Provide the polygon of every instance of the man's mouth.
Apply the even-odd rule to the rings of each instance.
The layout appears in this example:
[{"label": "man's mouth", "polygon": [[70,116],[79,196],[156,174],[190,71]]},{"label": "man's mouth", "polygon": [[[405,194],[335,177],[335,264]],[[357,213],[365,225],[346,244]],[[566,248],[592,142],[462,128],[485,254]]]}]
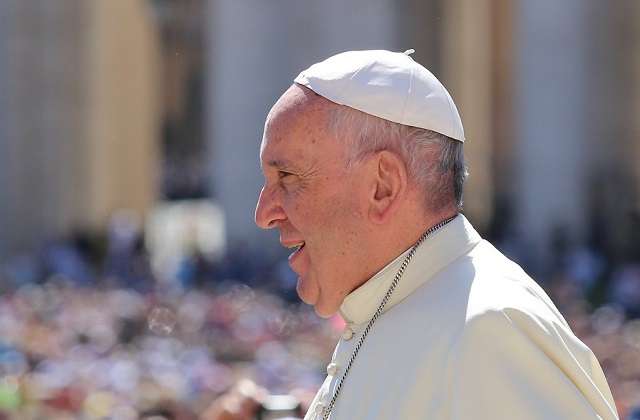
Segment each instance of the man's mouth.
[{"label": "man's mouth", "polygon": [[287,248],[295,250],[294,251],[294,253],[299,251],[305,246],[305,242],[304,241],[300,241],[302,242],[286,245]]},{"label": "man's mouth", "polygon": [[300,255],[304,249],[305,247],[305,242],[303,241],[299,241],[301,242],[286,244],[285,246],[289,249],[293,250],[293,251],[288,258],[290,263],[292,263],[296,257]]}]

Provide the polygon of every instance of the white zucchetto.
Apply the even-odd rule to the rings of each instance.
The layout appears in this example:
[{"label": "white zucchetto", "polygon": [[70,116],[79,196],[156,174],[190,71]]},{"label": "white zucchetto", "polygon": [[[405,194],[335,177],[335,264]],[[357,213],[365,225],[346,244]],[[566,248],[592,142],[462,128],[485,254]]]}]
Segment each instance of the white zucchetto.
[{"label": "white zucchetto", "polygon": [[463,126],[457,109],[447,90],[431,72],[413,60],[410,56],[413,50],[402,53],[383,50],[368,50],[364,51],[351,51],[340,53],[313,65],[299,74],[293,81],[310,89],[329,100],[387,120],[410,126],[432,130],[462,142],[465,140]]}]

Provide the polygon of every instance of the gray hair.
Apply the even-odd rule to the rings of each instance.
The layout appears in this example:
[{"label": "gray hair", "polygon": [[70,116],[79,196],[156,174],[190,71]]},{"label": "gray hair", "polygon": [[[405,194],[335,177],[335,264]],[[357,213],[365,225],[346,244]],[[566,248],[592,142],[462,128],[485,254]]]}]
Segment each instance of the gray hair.
[{"label": "gray hair", "polygon": [[349,143],[347,161],[349,166],[368,155],[383,150],[389,150],[399,154],[406,164],[409,175],[425,192],[426,208],[435,212],[443,210],[454,201],[457,209],[461,211],[463,204],[463,184],[468,174],[463,151],[463,143],[431,130],[404,125],[370,115],[346,106],[339,105],[332,108],[329,119],[330,130],[335,137]]}]

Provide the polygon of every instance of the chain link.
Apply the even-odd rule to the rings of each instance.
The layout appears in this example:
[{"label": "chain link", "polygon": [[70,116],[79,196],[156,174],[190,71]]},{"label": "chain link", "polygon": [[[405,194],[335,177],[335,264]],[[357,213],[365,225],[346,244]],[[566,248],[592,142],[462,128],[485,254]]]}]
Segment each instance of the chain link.
[{"label": "chain link", "polygon": [[344,382],[365,340],[373,325],[381,315],[383,310],[397,286],[404,273],[409,263],[415,254],[419,246],[432,234],[446,225],[453,220],[456,216],[451,217],[451,218],[444,220],[425,231],[423,234],[413,246],[403,261],[390,286],[376,311],[364,330],[353,351],[346,367],[336,387],[335,392],[328,406],[323,409],[323,420],[327,420],[329,417],[341,390]]}]

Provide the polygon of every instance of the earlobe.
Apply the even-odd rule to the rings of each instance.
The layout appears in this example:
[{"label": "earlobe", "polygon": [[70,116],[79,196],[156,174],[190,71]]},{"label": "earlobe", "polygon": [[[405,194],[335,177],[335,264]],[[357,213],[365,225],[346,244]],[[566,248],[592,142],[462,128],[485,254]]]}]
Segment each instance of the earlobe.
[{"label": "earlobe", "polygon": [[370,202],[369,216],[372,221],[377,224],[384,223],[391,218],[398,208],[406,190],[407,184],[407,174],[406,167],[403,161],[397,154],[387,151],[382,151],[376,154],[376,169],[373,193]]}]

